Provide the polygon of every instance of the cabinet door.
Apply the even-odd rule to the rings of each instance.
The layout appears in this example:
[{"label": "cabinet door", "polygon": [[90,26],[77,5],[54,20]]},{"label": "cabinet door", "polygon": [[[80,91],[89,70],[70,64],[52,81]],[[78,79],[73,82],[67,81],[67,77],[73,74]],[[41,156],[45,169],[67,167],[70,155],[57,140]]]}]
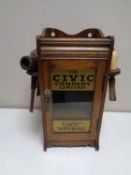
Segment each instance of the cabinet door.
[{"label": "cabinet door", "polygon": [[100,107],[101,107],[102,91],[102,87],[104,79],[105,69],[106,65],[106,61],[102,60],[44,60],[42,65],[43,93],[44,94],[43,99],[44,117],[46,133],[48,141],[73,141],[81,140],[94,139],[96,136],[97,121],[99,117]]}]

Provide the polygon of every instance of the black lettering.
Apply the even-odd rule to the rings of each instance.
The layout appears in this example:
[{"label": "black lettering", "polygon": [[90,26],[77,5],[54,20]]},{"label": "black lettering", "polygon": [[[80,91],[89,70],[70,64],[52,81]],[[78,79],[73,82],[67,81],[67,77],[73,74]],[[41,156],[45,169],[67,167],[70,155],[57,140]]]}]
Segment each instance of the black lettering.
[{"label": "black lettering", "polygon": [[92,75],[88,75],[87,77],[87,81],[91,82],[94,81],[94,77],[96,76]]},{"label": "black lettering", "polygon": [[84,81],[84,79],[85,75],[81,75],[81,77],[80,81]]},{"label": "black lettering", "polygon": [[63,77],[63,81],[67,81],[67,75],[62,75]]},{"label": "black lettering", "polygon": [[54,75],[53,78],[54,81],[60,81],[60,75]]},{"label": "black lettering", "polygon": [[72,81],[76,81],[76,80],[78,76],[79,75],[69,75],[69,76],[71,80]]}]

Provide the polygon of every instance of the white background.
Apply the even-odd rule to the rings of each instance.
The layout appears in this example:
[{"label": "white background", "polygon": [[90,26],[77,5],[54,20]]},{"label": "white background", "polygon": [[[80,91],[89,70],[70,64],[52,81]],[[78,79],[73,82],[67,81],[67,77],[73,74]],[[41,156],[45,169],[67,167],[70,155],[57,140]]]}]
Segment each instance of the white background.
[{"label": "white background", "polygon": [[[28,55],[32,49],[36,48],[36,35],[41,34],[43,28],[48,27],[55,27],[61,29],[66,32],[72,34],[76,33],[86,28],[101,28],[106,35],[114,35],[116,40],[115,48],[116,48],[119,54],[119,62],[118,67],[120,67],[122,71],[121,75],[117,77],[117,102],[109,102],[107,97],[106,104],[106,110],[115,111],[131,111],[131,95],[130,91],[131,87],[131,81],[130,77],[131,73],[131,51],[131,38],[130,34],[131,30],[131,1],[129,0],[83,0],[10,0],[0,0],[0,107],[28,107],[29,103],[30,91],[30,77],[20,68],[19,63],[20,58],[25,55]],[[38,97],[36,104],[37,107],[39,107],[39,99]]]},{"label": "white background", "polygon": [[100,138],[100,150],[96,152],[94,148],[87,147],[69,148],[48,148],[46,153],[43,151],[42,126],[41,117],[41,112],[35,110],[33,114],[29,113],[28,110],[10,109],[1,109],[0,112],[0,175],[130,175],[131,173],[131,120],[131,113],[104,113]]}]

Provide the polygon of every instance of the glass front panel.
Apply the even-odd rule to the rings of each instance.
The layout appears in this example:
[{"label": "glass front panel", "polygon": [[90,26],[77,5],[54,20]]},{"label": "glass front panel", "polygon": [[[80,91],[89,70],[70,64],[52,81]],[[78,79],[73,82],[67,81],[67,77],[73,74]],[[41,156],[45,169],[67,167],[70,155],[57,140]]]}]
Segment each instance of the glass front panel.
[{"label": "glass front panel", "polygon": [[83,70],[61,70],[53,69],[51,73],[51,80],[52,100],[52,106],[53,126],[53,131],[56,132],[89,132],[90,128],[93,102],[94,91],[95,73],[95,69]]}]

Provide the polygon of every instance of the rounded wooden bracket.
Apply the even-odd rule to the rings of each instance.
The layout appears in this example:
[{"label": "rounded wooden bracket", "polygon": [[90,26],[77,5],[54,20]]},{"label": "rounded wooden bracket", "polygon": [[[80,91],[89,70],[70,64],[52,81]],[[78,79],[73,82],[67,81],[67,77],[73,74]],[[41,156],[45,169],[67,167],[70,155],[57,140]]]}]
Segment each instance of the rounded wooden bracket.
[{"label": "rounded wooden bracket", "polygon": [[116,96],[115,83],[115,76],[119,74],[120,74],[120,69],[118,68],[115,70],[111,70],[109,76],[109,97],[110,101],[116,101]]}]

